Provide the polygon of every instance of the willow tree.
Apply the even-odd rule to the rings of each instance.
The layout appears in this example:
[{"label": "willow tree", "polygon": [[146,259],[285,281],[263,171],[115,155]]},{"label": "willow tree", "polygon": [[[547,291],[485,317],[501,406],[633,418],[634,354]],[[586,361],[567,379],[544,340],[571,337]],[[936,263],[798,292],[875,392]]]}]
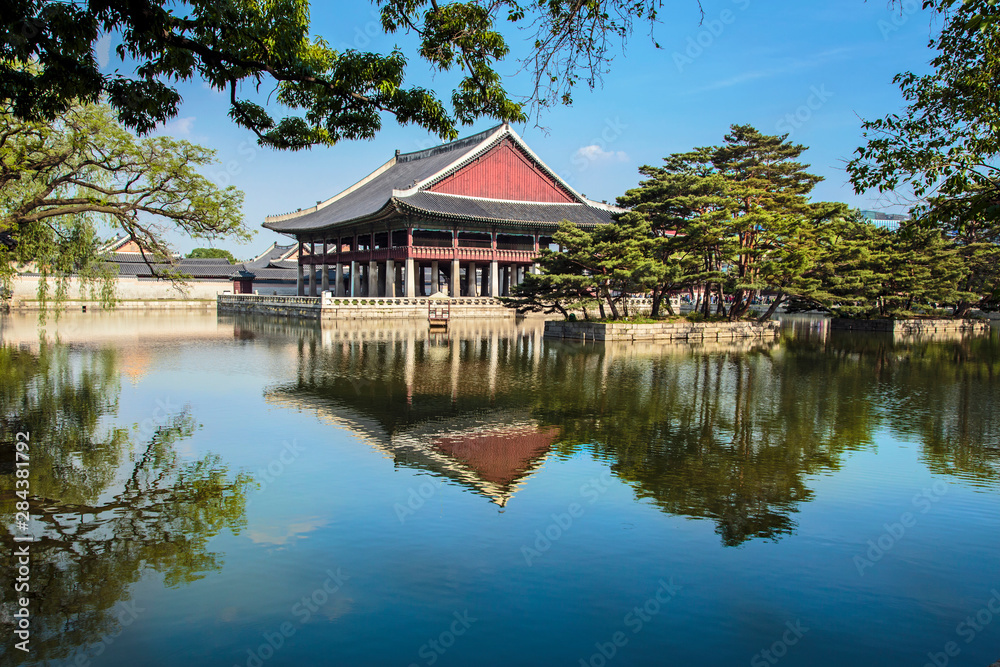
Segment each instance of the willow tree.
[{"label": "willow tree", "polygon": [[[244,241],[253,235],[242,220],[242,193],[232,186],[221,188],[199,172],[214,161],[214,151],[183,141],[161,136],[139,139],[119,124],[109,106],[90,104],[73,106],[55,122],[20,121],[9,104],[0,113],[0,277],[8,286],[18,267],[29,266],[46,278],[56,277],[56,297],[66,290],[66,276],[77,275],[109,302],[113,297],[113,278],[99,258],[101,224],[108,225],[136,241],[151,262],[171,256],[167,231],[179,232],[192,238],[212,240],[225,237]],[[39,297],[45,300],[48,281],[42,280]]]}]

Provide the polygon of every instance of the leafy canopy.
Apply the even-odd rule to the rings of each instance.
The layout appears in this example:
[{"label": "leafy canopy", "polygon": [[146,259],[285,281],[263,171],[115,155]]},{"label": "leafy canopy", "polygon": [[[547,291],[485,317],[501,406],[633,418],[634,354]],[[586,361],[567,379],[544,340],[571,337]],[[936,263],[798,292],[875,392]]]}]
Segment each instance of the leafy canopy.
[{"label": "leafy canopy", "polygon": [[[436,71],[462,71],[448,106],[432,90],[404,84],[410,58],[397,47],[387,54],[335,49],[310,32],[309,3],[305,0],[189,0],[180,4],[164,0],[105,0],[87,3],[44,0],[9,0],[0,9],[0,22],[7,37],[0,42],[0,99],[9,100],[18,119],[53,120],[78,101],[94,103],[106,98],[123,125],[142,134],[177,114],[181,98],[175,83],[197,77],[229,96],[230,116],[237,124],[254,132],[262,144],[283,149],[296,149],[348,139],[369,139],[377,135],[385,113],[404,124],[415,124],[445,139],[456,138],[459,126],[483,116],[515,122],[527,119],[526,108],[571,102],[573,88],[581,81],[593,89],[607,70],[612,47],[627,42],[636,21],[654,24],[662,3],[658,0],[551,0],[521,4],[515,0],[467,0],[440,4],[435,0],[378,0],[382,27],[388,33],[414,33],[420,40],[416,55]],[[534,90],[516,102],[504,88],[497,67],[511,51],[499,28],[504,25],[535,32],[534,47],[521,65],[533,75]],[[136,67],[133,72],[102,73],[95,55],[95,44],[106,34],[120,34],[123,41],[116,54]],[[294,112],[282,118],[249,96],[258,93],[273,93],[275,101]],[[32,61],[41,65],[36,71],[24,69]]]},{"label": "leafy canopy", "polygon": [[[223,237],[245,240],[253,236],[242,220],[242,193],[232,187],[221,188],[198,171],[214,161],[214,151],[168,137],[137,138],[116,121],[112,110],[106,105],[74,105],[55,122],[19,121],[9,107],[0,114],[0,279],[7,284],[20,267],[30,266],[44,277],[59,276],[56,298],[66,289],[65,275],[75,274],[95,286],[102,284],[100,298],[106,302],[112,299],[112,277],[99,257],[99,227],[102,222],[119,229],[145,249],[148,261],[168,259],[171,254],[165,235],[169,228],[195,238],[210,240]],[[47,282],[42,280],[40,298],[45,299]]]},{"label": "leafy canopy", "polygon": [[210,248],[200,247],[194,249],[188,253],[187,258],[196,259],[225,259],[234,264],[239,263],[229,250],[217,248]]}]

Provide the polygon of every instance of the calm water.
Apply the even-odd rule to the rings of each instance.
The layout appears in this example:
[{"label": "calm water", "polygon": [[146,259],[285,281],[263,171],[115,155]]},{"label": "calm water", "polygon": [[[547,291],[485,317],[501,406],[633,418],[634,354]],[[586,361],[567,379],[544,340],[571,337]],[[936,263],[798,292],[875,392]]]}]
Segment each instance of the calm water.
[{"label": "calm water", "polygon": [[[852,665],[987,665],[1000,658],[1000,346],[997,336],[933,342],[828,333],[818,321],[790,322],[781,342],[607,348],[542,341],[539,323],[461,323],[446,337],[378,324],[328,327],[263,319],[76,313],[49,327],[43,343],[30,316],[2,320],[0,486],[4,519],[2,664],[246,666],[309,665]],[[26,533],[15,526],[15,431],[30,431],[31,633],[29,658],[13,647],[15,537]]]}]

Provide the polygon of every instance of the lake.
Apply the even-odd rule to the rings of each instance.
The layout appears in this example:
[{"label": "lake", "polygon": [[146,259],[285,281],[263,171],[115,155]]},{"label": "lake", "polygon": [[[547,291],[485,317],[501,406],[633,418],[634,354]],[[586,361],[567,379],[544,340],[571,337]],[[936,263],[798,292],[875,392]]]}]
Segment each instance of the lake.
[{"label": "lake", "polygon": [[[40,333],[34,315],[4,316],[0,354],[2,404],[3,622],[12,632],[18,611],[16,551],[30,546],[29,654],[7,639],[0,651],[2,664],[272,667],[282,665],[556,665],[601,667],[623,665],[988,665],[1000,658],[1000,346],[998,335],[931,341],[830,331],[821,319],[789,318],[779,340],[608,347],[543,340],[541,322],[454,321],[448,334],[429,334],[425,322],[320,324],[263,318],[121,312],[67,314]],[[18,527],[15,519],[18,470],[28,469],[30,523]],[[27,437],[28,466],[17,466],[16,445]]]}]

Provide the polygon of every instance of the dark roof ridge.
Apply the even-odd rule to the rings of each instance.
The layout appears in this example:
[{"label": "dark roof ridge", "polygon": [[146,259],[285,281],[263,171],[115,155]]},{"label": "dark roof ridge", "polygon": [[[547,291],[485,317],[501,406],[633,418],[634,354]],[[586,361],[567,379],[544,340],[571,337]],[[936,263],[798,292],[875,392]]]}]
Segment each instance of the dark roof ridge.
[{"label": "dark roof ridge", "polygon": [[434,156],[446,152],[468,148],[477,145],[495,133],[504,128],[506,124],[500,124],[476,134],[450,142],[425,149],[408,153],[397,153],[396,158],[397,162],[408,162]]}]

